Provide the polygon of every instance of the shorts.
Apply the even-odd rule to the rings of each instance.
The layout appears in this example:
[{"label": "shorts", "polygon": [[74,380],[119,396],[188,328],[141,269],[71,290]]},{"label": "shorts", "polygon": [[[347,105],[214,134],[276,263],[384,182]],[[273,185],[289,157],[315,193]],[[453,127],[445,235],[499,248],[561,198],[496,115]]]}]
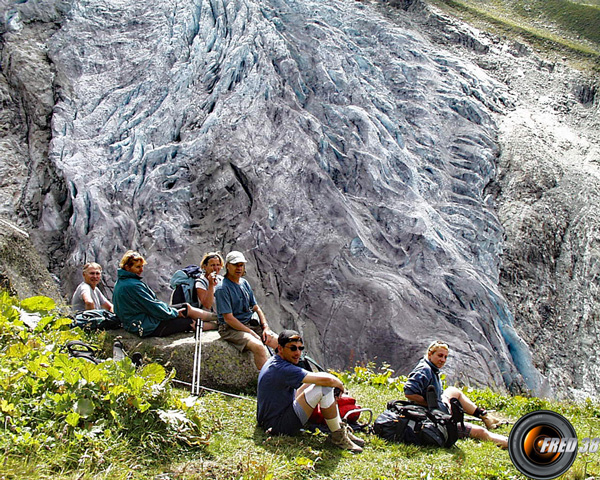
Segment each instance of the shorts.
[{"label": "shorts", "polygon": [[[462,439],[469,438],[471,432],[472,426],[472,424],[465,422],[464,423],[464,429],[462,424],[457,424],[458,436],[459,439]],[[449,404],[445,401],[444,401],[444,405],[446,406],[448,413],[452,410]],[[447,400],[445,397],[444,400]]]},{"label": "shorts", "polygon": [[460,422],[457,426],[458,432],[458,438],[461,439],[469,438],[471,432],[472,426],[470,423],[465,422],[464,425],[464,429],[461,423],[460,425]]},{"label": "shorts", "polygon": [[308,420],[306,414],[300,405],[295,400],[292,404],[288,406],[286,410],[266,428],[271,429],[271,433],[278,435],[288,435],[292,436],[298,434]]},{"label": "shorts", "polygon": [[[249,341],[256,337],[254,337],[247,332],[234,329],[226,324],[219,324],[218,331],[219,334],[222,339],[227,341],[232,344],[241,352],[245,349]],[[256,326],[246,325],[246,326],[256,333],[262,338],[263,330],[262,326],[260,324]]]}]

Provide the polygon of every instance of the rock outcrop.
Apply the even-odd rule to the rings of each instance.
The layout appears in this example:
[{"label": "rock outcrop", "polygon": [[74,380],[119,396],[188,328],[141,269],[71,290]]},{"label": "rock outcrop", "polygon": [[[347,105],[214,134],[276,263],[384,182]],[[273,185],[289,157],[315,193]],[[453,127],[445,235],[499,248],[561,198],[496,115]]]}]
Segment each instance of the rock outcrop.
[{"label": "rock outcrop", "polygon": [[[237,392],[255,390],[259,372],[254,365],[253,356],[248,352],[240,353],[237,349],[227,342],[220,340],[219,334],[214,331],[202,332],[201,345],[200,385],[209,388]],[[129,356],[136,352],[142,354],[146,362],[157,362],[169,369],[174,368],[176,372],[176,379],[191,384],[193,379],[194,357],[196,345],[194,334],[179,334],[168,337],[152,337],[143,339],[120,329],[107,331],[105,339],[105,353],[107,357],[112,356],[112,347],[114,339],[118,337],[121,341],[125,350]]]},{"label": "rock outcrop", "polygon": [[[16,165],[12,188],[1,190],[11,202],[2,213],[27,227],[67,292],[78,282],[81,263],[93,260],[104,265],[110,291],[119,258],[128,247],[142,251],[149,260],[147,282],[167,299],[167,279],[176,266],[196,262],[207,249],[242,250],[249,256],[248,278],[273,328],[296,327],[320,362],[335,369],[374,359],[406,374],[432,339],[443,338],[452,344],[454,356],[446,374],[451,381],[546,393],[538,354],[532,360],[529,311],[519,310],[517,330],[512,307],[500,287],[501,279],[511,301],[525,286],[503,282],[515,272],[501,266],[505,235],[500,217],[510,224],[509,205],[519,193],[508,188],[510,171],[498,179],[498,165],[511,170],[502,144],[508,131],[502,121],[519,103],[491,66],[500,45],[425,8],[420,1],[395,2],[407,12],[374,2],[269,0],[103,1],[87,4],[72,0],[2,3],[2,88],[7,100],[3,106],[10,140],[1,169]],[[535,234],[522,243],[532,246],[538,240]],[[509,226],[508,235],[522,232]]]},{"label": "rock outcrop", "polygon": [[21,298],[40,295],[48,296],[57,299],[62,298],[56,282],[49,273],[45,262],[40,258],[27,233],[11,223],[0,218],[0,289],[5,290]]}]

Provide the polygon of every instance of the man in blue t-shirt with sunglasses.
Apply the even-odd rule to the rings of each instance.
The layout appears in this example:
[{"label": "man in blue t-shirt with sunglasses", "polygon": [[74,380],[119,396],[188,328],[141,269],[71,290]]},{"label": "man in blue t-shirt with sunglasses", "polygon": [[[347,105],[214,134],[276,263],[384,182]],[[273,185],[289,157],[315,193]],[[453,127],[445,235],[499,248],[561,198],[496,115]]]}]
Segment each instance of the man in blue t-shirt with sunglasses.
[{"label": "man in blue t-shirt with sunglasses", "polygon": [[304,349],[303,341],[299,333],[293,330],[284,330],[279,334],[277,353],[266,362],[261,369],[258,380],[257,405],[257,423],[269,433],[293,435],[299,432],[308,421],[314,409],[319,404],[325,421],[331,432],[329,439],[333,444],[354,453],[362,452],[363,440],[353,435],[351,427],[341,421],[334,392],[336,388],[344,391],[344,384],[334,375],[324,372],[310,372],[297,366]]}]

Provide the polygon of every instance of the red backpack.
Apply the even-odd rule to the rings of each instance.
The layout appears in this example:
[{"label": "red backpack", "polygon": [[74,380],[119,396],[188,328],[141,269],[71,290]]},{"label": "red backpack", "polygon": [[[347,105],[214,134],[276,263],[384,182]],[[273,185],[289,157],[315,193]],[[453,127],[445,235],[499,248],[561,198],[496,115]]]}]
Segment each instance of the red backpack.
[{"label": "red backpack", "polygon": [[[362,408],[356,404],[356,399],[346,394],[340,394],[337,398],[339,413],[341,418],[353,423],[358,421],[361,413],[360,411],[354,412],[349,415],[345,418],[348,412]],[[326,424],[326,423],[320,409],[320,405],[317,405],[309,419],[309,423],[314,424]]]}]

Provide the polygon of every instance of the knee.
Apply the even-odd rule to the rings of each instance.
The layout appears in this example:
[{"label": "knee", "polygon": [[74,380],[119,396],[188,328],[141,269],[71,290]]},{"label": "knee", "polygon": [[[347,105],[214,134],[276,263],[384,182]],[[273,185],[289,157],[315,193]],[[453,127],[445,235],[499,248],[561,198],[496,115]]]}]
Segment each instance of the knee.
[{"label": "knee", "polygon": [[486,429],[480,426],[476,425],[471,425],[471,429],[469,433],[469,436],[480,440],[490,440],[490,432]]},{"label": "knee", "polygon": [[251,341],[250,339],[246,345],[246,348],[255,354],[262,354],[266,355],[266,349],[262,343],[257,340],[252,339]]},{"label": "knee", "polygon": [[335,402],[334,389],[330,387],[319,386],[317,385],[312,385],[304,391],[305,400],[311,407],[315,408],[317,404],[320,404],[321,408],[328,408],[332,406]]},{"label": "knee", "polygon": [[462,393],[458,388],[454,387],[449,387],[444,390],[443,395],[448,398],[458,398],[462,396]]}]

